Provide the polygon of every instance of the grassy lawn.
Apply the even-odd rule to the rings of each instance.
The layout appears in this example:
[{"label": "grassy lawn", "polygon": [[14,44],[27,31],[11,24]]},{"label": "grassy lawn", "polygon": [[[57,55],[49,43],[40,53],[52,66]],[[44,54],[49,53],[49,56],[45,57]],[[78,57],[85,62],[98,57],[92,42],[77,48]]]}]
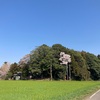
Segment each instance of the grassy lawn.
[{"label": "grassy lawn", "polygon": [[100,88],[100,82],[98,81],[99,82],[91,81],[81,81],[83,82],[79,81],[0,81],[0,100],[82,100],[82,98],[91,92],[97,90],[95,89]]}]

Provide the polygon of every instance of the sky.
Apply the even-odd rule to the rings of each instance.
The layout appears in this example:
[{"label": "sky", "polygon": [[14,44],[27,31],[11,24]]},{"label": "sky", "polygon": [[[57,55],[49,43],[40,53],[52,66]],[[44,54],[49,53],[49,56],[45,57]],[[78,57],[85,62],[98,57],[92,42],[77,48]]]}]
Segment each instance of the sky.
[{"label": "sky", "polygon": [[24,55],[28,54],[37,47],[43,44],[45,44],[49,46],[51,46],[54,44],[61,44],[66,47],[72,49],[79,51],[85,50],[84,51],[92,53],[96,55],[100,54],[100,45],[99,47],[100,39],[100,0],[0,0],[0,66],[6,61],[11,63],[18,62]]}]

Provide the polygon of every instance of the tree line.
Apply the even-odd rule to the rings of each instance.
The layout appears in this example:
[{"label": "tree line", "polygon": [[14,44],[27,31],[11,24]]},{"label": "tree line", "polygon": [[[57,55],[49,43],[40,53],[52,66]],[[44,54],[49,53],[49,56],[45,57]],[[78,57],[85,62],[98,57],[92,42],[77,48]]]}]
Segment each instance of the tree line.
[{"label": "tree line", "polygon": [[18,74],[16,73],[20,72],[21,78],[22,79],[47,79],[60,80],[64,80],[66,75],[66,67],[65,65],[61,65],[59,60],[60,56],[60,52],[65,52],[65,53],[70,55],[71,57],[70,70],[71,68],[71,79],[74,80],[99,80],[100,78],[100,55],[97,56],[88,52],[84,51],[76,51],[65,47],[60,44],[55,44],[51,46],[53,47],[48,46],[44,44],[36,48],[30,52],[30,58],[28,62],[26,63],[15,63],[11,64],[10,68],[6,76],[6,79],[13,78],[14,80],[14,74]]}]

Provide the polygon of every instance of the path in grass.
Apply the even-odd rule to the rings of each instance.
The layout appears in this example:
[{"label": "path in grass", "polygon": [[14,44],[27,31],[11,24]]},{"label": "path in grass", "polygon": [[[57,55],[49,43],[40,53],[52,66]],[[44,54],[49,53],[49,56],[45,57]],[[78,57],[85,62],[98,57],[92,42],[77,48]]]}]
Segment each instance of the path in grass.
[{"label": "path in grass", "polygon": [[95,90],[95,89],[100,87],[100,83],[99,82],[95,82],[87,81],[89,82],[83,81],[84,82],[78,81],[0,81],[0,100],[82,100],[83,97],[90,93],[90,92]]}]

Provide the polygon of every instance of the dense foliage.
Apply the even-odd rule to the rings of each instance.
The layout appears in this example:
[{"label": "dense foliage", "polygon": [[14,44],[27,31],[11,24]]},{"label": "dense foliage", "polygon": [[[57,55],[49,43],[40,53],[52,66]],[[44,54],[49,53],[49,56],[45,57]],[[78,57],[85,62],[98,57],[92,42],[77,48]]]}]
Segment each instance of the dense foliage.
[{"label": "dense foliage", "polygon": [[71,71],[71,79],[74,80],[99,80],[100,78],[100,55],[96,56],[93,54],[83,51],[79,52],[79,51],[72,50],[65,47],[60,44],[55,44],[51,47],[48,46],[44,44],[33,50],[31,51],[30,56],[30,61],[29,59],[28,63],[16,64],[17,63],[12,64],[9,71],[7,75],[9,76],[6,76],[12,78],[14,73],[15,75],[17,72],[21,72],[21,78],[24,79],[49,79],[53,80],[52,79],[56,80],[61,79],[65,79],[66,73],[66,67],[65,65],[61,65],[59,60],[60,56],[60,52],[65,52],[67,54],[71,55],[71,61],[70,65]]}]

